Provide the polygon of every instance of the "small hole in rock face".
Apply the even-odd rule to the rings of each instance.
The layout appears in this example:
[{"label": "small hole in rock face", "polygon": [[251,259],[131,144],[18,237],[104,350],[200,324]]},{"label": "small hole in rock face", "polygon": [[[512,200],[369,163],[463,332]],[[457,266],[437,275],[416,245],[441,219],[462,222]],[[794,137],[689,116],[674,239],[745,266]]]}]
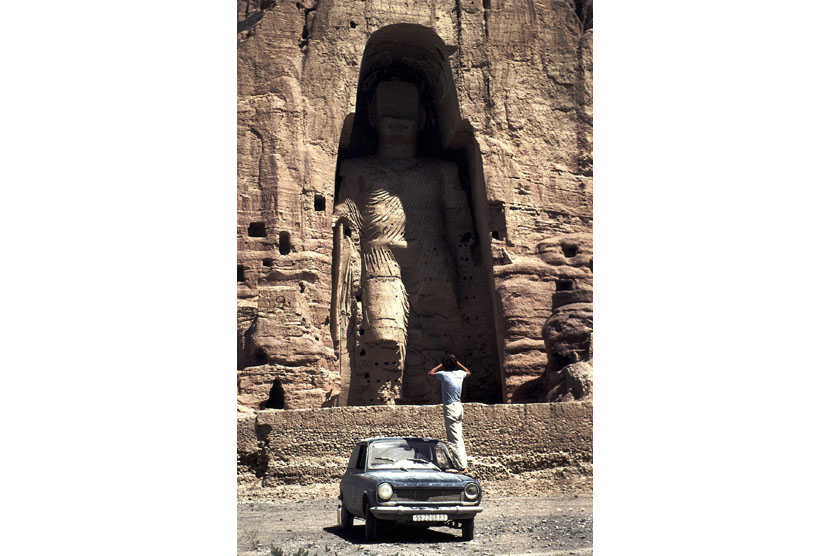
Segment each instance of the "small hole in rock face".
[{"label": "small hole in rock face", "polygon": [[500,235],[498,231],[497,230],[493,230],[495,231],[492,231],[491,235],[493,239],[500,239]]},{"label": "small hole in rock face", "polygon": [[356,22],[352,21],[350,21],[350,27],[353,29],[357,27],[359,25]]},{"label": "small hole in rock face", "polygon": [[270,258],[266,258],[262,260],[262,265],[265,267],[269,267],[273,266],[274,261],[275,260]]},{"label": "small hole in rock face", "polygon": [[360,355],[363,356],[367,355],[366,354],[366,350],[364,349],[360,351]]},{"label": "small hole in rock face", "polygon": [[559,370],[572,363],[572,358],[568,356],[564,356],[560,354],[554,354],[552,360],[553,365],[555,369]]},{"label": "small hole in rock face", "polygon": [[590,259],[589,264],[589,268],[593,273],[593,259]]},{"label": "small hole in rock face", "polygon": [[376,362],[374,364],[375,366],[379,366],[377,365],[380,363]]},{"label": "small hole in rock face", "polygon": [[359,331],[359,333],[360,335],[364,335],[365,332],[364,329],[360,328]]},{"label": "small hole in rock face", "polygon": [[266,230],[264,222],[253,222],[249,224],[248,231],[248,237],[266,237]]},{"label": "small hole in rock face", "polygon": [[563,245],[562,250],[564,254],[567,258],[573,257],[577,254],[578,250],[577,246],[573,245]]},{"label": "small hole in rock face", "polygon": [[267,356],[265,352],[262,348],[257,348],[254,353],[254,358],[256,365],[262,365],[267,363]]},{"label": "small hole in rock face", "polygon": [[245,267],[242,265],[238,265],[237,268],[237,281],[240,282],[244,282],[245,280]]},{"label": "small hole in rock face", "polygon": [[350,227],[346,225],[345,227],[344,225],[344,236],[347,237],[352,237],[352,232]]},{"label": "small hole in rock face", "polygon": [[573,280],[556,280],[556,291],[566,291],[574,289],[574,284]]},{"label": "small hole in rock face", "polygon": [[325,206],[326,204],[324,195],[316,194],[314,196],[314,210],[319,212],[320,211],[325,211]]},{"label": "small hole in rock face", "polygon": [[274,382],[269,394],[269,398],[260,405],[261,409],[271,408],[274,409],[284,409],[285,401],[284,399],[285,395],[284,391],[278,379],[274,381]]},{"label": "small hole in rock face", "polygon": [[356,302],[360,303],[362,301],[362,297],[360,295],[356,295],[355,298]]},{"label": "small hole in rock face", "polygon": [[289,254],[291,247],[290,240],[290,236],[289,232],[284,231],[279,233],[279,250],[280,254],[285,255]]},{"label": "small hole in rock face", "polygon": [[471,241],[472,237],[472,234],[469,232],[465,232],[460,241],[463,243],[467,243]]},{"label": "small hole in rock face", "polygon": [[305,283],[301,282],[299,284],[299,289],[301,293],[304,293],[306,288]]},{"label": "small hole in rock face", "polygon": [[365,373],[364,376],[365,379],[369,379],[370,377],[369,373]]}]

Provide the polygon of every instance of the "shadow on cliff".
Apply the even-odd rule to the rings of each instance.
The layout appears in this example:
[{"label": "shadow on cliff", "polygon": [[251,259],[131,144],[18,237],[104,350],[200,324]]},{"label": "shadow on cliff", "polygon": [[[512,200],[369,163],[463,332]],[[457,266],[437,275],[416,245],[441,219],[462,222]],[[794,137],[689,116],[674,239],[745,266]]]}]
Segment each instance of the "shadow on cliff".
[{"label": "shadow on cliff", "polygon": [[528,381],[519,386],[514,393],[511,400],[511,403],[536,403],[545,401],[544,396],[543,385],[544,385],[542,377],[539,377]]},{"label": "shadow on cliff", "polygon": [[460,542],[460,536],[454,535],[446,530],[440,530],[404,525],[396,525],[380,534],[376,543],[369,543],[365,541],[364,530],[365,526],[354,525],[351,530],[347,531],[338,526],[326,527],[322,530],[354,544],[403,544]]}]

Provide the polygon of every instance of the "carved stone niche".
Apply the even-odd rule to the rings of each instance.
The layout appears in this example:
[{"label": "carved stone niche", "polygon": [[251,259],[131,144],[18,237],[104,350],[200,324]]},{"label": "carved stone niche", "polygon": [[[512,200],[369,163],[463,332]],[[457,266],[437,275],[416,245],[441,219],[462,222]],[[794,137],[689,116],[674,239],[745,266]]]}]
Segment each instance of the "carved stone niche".
[{"label": "carved stone niche", "polygon": [[331,331],[340,370],[341,390],[338,405],[361,405],[437,403],[440,399],[437,384],[429,383],[425,374],[447,353],[453,353],[473,372],[464,391],[465,401],[503,402],[503,381],[498,350],[500,339],[494,325],[492,272],[486,198],[480,152],[469,123],[460,118],[456,92],[448,58],[456,49],[446,45],[430,28],[409,24],[396,24],[377,30],[368,40],[361,63],[355,112],[346,118],[341,136],[335,190]]}]

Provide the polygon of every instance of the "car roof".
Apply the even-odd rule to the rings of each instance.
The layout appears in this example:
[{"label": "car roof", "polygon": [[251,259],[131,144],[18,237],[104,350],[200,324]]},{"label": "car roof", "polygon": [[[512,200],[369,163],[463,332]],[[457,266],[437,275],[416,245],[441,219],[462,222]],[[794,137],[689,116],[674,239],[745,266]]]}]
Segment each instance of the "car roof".
[{"label": "car roof", "polygon": [[443,442],[440,440],[427,437],[371,437],[360,440],[359,442],[363,442],[370,443],[381,440],[413,440],[429,442]]}]

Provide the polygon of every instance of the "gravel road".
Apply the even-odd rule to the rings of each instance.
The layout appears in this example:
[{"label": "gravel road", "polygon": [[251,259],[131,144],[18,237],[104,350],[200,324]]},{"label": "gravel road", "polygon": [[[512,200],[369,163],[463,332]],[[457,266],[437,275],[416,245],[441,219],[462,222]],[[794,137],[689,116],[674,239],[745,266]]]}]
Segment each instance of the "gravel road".
[{"label": "gravel road", "polygon": [[542,497],[510,497],[506,496],[484,497],[485,510],[476,519],[476,534],[474,540],[467,542],[460,541],[461,530],[443,527],[427,529],[396,528],[376,543],[368,544],[363,541],[363,522],[357,518],[352,532],[345,532],[336,525],[337,499],[329,497],[312,499],[283,499],[265,502],[239,502],[238,507],[238,554],[243,555],[266,555],[275,554],[311,556],[357,555],[400,556],[435,554],[448,556],[463,555],[524,555],[592,555],[592,496],[590,492],[556,494]]}]

